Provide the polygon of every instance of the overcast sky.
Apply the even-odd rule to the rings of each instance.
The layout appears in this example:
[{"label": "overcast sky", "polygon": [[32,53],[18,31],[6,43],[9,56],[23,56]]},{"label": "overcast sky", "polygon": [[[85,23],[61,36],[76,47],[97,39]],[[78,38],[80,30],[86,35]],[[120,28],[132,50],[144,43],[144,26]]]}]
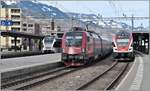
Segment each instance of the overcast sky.
[{"label": "overcast sky", "polygon": [[85,13],[93,13],[97,14],[99,13],[103,15],[104,16],[121,16],[122,14],[123,13],[128,14],[126,15],[131,16],[133,13],[136,16],[149,16],[149,1],[39,1],[46,4],[55,6],[59,8],[61,10],[66,12],[70,12]]},{"label": "overcast sky", "polygon": [[[135,16],[142,16],[140,17],[144,16],[148,17],[149,15],[149,2],[148,0],[146,1],[111,1],[113,0],[107,1],[91,1],[93,0],[89,1],[73,1],[69,0],[71,1],[39,1],[39,2],[50,5],[54,6],[65,12],[74,12],[79,13],[96,14],[100,14],[104,17],[121,16],[123,16],[123,13],[127,15],[125,16],[131,16],[133,14]],[[135,21],[135,26],[137,26],[141,25],[142,22],[145,27],[147,27],[149,25],[149,21],[147,20],[142,20],[138,21]],[[128,21],[129,23],[131,22],[129,21]]]}]

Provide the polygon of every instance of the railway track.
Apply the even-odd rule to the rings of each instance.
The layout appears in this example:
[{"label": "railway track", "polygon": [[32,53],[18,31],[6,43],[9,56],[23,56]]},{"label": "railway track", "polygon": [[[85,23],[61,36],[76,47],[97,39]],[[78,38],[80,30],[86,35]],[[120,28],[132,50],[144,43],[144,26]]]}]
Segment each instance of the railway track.
[{"label": "railway track", "polygon": [[[35,86],[41,83],[41,82],[45,82],[53,79],[58,78],[62,76],[76,71],[79,70],[89,67],[89,65],[87,66],[85,66],[77,68],[70,68],[69,66],[67,67],[60,67],[55,69],[49,70],[45,70],[32,73],[26,74],[18,75],[14,77],[11,77],[6,79],[2,79],[1,82],[1,89],[4,90],[23,90],[31,88],[33,86]],[[96,64],[96,62],[95,62],[90,65],[92,65]]]},{"label": "railway track", "polygon": [[[60,67],[55,69],[49,70],[44,71],[31,74],[27,76],[23,75],[21,76],[23,77],[17,77],[13,79],[14,78],[3,80],[2,79],[1,88],[3,90],[23,90],[32,88],[34,85],[35,87],[55,79],[58,78],[59,78],[68,74],[85,68],[89,67],[91,66],[87,66],[85,67],[76,68]],[[99,74],[94,77],[93,77],[86,82],[87,83],[81,82],[84,84],[82,84],[78,87],[77,85],[76,90],[87,90],[91,89],[93,90],[97,90],[97,89],[93,89],[90,87],[92,87],[96,88],[93,86],[97,84],[95,82],[99,81],[100,84],[99,85],[103,84],[103,82],[101,82],[104,77],[108,78],[107,76],[111,74],[112,74],[113,71],[116,71],[116,69],[118,69],[120,70],[117,70],[117,73],[114,78],[110,80],[109,78],[109,82],[102,87],[100,88],[98,88],[98,90],[109,90],[115,85],[117,81],[122,75],[128,66],[129,63],[125,64],[125,62],[123,66],[120,66],[120,68],[117,68],[120,63],[119,61],[119,64],[116,60],[116,62],[113,62],[108,69],[107,69],[100,74]],[[95,64],[94,62],[93,66]]]},{"label": "railway track", "polygon": [[54,79],[63,76],[61,75],[65,75],[67,74],[78,70],[82,68],[73,68],[63,67],[59,67],[59,68],[52,70],[48,70],[38,73],[31,74],[27,76],[23,75],[25,76],[22,75],[20,78],[19,76],[13,79],[13,78],[5,80],[2,81],[1,85],[1,89],[7,90],[5,89],[12,90],[23,90],[31,87],[32,86],[39,84],[42,82],[50,80],[50,79]]},{"label": "railway track", "polygon": [[120,69],[122,70],[118,70],[117,74],[115,74],[114,78],[113,78],[106,83],[108,84],[104,83],[104,79],[102,79],[106,77],[107,79],[110,79],[108,78],[107,77],[110,77],[107,75],[110,75],[109,72],[113,73],[111,72],[116,69],[114,68],[117,67],[120,63],[119,64],[116,60],[116,62],[114,62],[112,66],[111,66],[102,73],[94,77],[87,82],[76,88],[78,89],[75,90],[90,90],[88,89],[97,90],[110,90],[112,87],[113,89],[113,87],[122,75],[126,70],[129,64],[130,63],[125,63],[125,65]]}]

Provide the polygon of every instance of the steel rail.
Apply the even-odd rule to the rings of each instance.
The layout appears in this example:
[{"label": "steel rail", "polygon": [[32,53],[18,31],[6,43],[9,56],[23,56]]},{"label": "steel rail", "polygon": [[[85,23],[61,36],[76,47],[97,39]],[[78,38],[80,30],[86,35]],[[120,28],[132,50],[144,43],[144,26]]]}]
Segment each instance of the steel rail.
[{"label": "steel rail", "polygon": [[86,83],[77,88],[76,90],[82,90],[88,86],[101,77],[113,68],[118,64],[118,61],[115,61],[111,66],[102,73],[99,75],[95,77]]},{"label": "steel rail", "polygon": [[[32,87],[47,81],[49,81],[63,76],[76,71],[89,67],[90,66],[85,67],[75,68],[69,68],[71,69],[67,68],[70,66],[63,68],[65,69],[61,68],[63,69],[59,71],[59,70],[55,72],[56,71],[48,73],[47,73],[43,75],[43,74],[38,76],[37,78],[37,76],[33,77],[32,76],[29,78],[21,80],[19,80],[19,84],[16,80],[17,83],[14,82],[13,84],[8,86],[6,85],[4,86],[6,87],[1,89],[6,90],[24,90]],[[65,72],[62,72],[63,71]]]},{"label": "steel rail", "polygon": [[129,63],[127,63],[125,67],[122,68],[121,72],[117,75],[115,79],[111,81],[111,82],[104,90],[104,91],[107,90],[111,90],[114,86],[116,83],[121,77],[128,67],[129,65]]},{"label": "steel rail", "polygon": [[55,74],[53,73],[59,72],[68,68],[69,67],[61,67],[53,70],[47,70],[43,72],[39,72],[38,74],[38,72],[28,75],[29,74],[24,74],[25,77],[24,78],[20,78],[20,76],[19,76],[14,79],[12,77],[12,80],[6,81],[3,82],[3,80],[1,84],[1,89],[7,89],[15,85],[20,84],[26,81],[31,80],[44,76],[51,74]]}]

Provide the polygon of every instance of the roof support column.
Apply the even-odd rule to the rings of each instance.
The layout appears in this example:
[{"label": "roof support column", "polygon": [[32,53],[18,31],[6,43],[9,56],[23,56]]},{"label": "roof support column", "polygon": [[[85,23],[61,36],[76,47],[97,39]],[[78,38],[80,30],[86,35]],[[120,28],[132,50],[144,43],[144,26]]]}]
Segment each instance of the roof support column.
[{"label": "roof support column", "polygon": [[17,50],[17,37],[14,37],[14,41],[15,53]]},{"label": "roof support column", "polygon": [[42,39],[40,39],[39,42],[39,49],[41,52],[42,48]]},{"label": "roof support column", "polygon": [[29,51],[32,51],[31,39],[32,38],[27,39],[29,40]]}]

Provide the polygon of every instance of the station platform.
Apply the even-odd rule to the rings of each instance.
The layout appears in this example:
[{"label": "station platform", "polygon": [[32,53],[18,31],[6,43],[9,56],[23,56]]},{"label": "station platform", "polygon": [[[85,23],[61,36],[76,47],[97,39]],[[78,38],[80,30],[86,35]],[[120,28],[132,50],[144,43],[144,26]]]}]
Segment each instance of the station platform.
[{"label": "station platform", "polygon": [[9,58],[20,57],[31,56],[36,55],[40,55],[45,54],[41,52],[43,51],[15,51],[17,52],[11,51],[7,51],[9,52],[3,52],[1,53],[1,57],[2,59]]},{"label": "station platform", "polygon": [[14,58],[4,59],[0,59],[0,72],[4,72],[18,69],[21,69],[34,66],[39,65],[45,64],[52,63],[60,62],[61,58],[61,54],[60,53],[56,53],[54,54],[39,55],[33,56],[24,57]]},{"label": "station platform", "polygon": [[150,55],[146,55],[139,52],[138,55],[137,54],[134,62],[131,68],[127,74],[123,79],[116,89],[114,90],[119,91],[149,91],[150,87],[149,85],[150,83],[150,71],[149,73],[150,65],[150,60],[149,62]]}]

